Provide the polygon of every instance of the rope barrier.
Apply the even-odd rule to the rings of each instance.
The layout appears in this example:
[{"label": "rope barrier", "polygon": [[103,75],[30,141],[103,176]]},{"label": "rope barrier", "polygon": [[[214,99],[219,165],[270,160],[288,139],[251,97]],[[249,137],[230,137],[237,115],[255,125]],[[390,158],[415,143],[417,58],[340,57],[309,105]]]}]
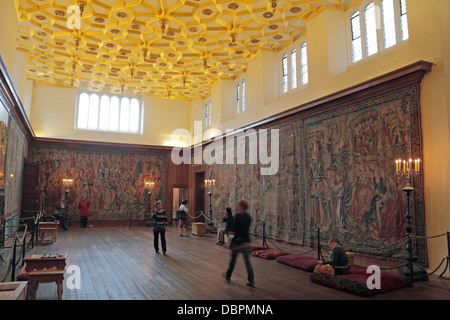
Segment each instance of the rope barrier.
[{"label": "rope barrier", "polygon": [[[398,240],[394,242],[383,246],[371,248],[360,246],[356,246],[348,243],[342,242],[345,247],[357,252],[380,253],[380,251],[395,250],[403,250],[403,248],[399,248],[395,249],[397,245],[410,239],[422,240],[433,239],[438,238],[444,236],[448,236],[450,239],[450,232],[446,232],[441,234],[430,236],[424,236],[408,235],[403,238]],[[306,229],[294,231],[280,229],[270,226],[271,230],[287,233],[296,234],[306,233],[311,231],[316,230],[320,233],[320,229],[325,225],[317,225]],[[438,267],[433,271],[427,274],[431,275],[435,273],[442,265],[445,260],[447,260],[447,266],[443,273],[438,277],[442,277],[442,274],[446,271],[449,266],[450,262],[450,257],[447,257],[442,259],[442,260]],[[265,221],[257,221],[254,226],[255,232],[258,236],[256,229],[259,224],[263,224],[263,245],[267,237],[265,233]],[[409,264],[407,260],[398,266],[392,267],[380,267],[381,270],[397,269],[405,266]],[[302,254],[306,254],[318,249],[320,254],[321,245],[319,238],[318,247]],[[268,238],[270,243],[276,248],[281,251],[271,240],[271,238]],[[355,265],[357,267],[366,268],[366,267]],[[300,245],[300,243],[294,243]],[[285,241],[283,240],[279,239],[281,241]]]}]

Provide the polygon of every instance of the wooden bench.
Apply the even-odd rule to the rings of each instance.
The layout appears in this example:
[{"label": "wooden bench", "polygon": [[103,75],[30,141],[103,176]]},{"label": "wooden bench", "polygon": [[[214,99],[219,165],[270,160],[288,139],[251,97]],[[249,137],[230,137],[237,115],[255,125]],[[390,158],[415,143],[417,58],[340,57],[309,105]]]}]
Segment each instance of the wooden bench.
[{"label": "wooden bench", "polygon": [[65,271],[63,270],[38,270],[34,271],[30,271],[28,274],[28,295],[32,301],[36,299],[36,294],[38,287],[39,283],[45,283],[56,282],[58,295],[58,300],[62,300],[64,275]]}]

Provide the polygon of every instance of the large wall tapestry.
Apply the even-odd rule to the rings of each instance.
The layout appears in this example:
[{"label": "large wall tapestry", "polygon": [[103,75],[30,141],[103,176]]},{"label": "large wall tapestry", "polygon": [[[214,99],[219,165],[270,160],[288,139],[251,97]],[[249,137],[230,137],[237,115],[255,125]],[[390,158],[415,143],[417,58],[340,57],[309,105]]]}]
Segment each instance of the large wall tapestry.
[{"label": "large wall tapestry", "polygon": [[78,203],[82,196],[86,194],[91,204],[91,218],[97,220],[127,220],[133,213],[133,219],[145,221],[146,217],[148,200],[145,185],[146,180],[155,183],[152,193],[152,203],[157,199],[166,200],[165,190],[166,190],[167,155],[162,153],[119,152],[103,151],[94,152],[86,150],[61,147],[33,146],[31,158],[40,165],[41,202],[47,204],[47,211],[51,211],[61,195],[65,193],[65,188],[63,184],[63,179],[74,179],[73,186],[69,188],[70,194],[69,217],[75,219],[79,216]]},{"label": "large wall tapestry", "polygon": [[[405,194],[401,190],[406,182],[395,175],[395,159],[420,157],[420,128],[418,110],[418,87],[414,86],[402,91],[380,97],[352,106],[304,120],[304,153],[305,201],[306,205],[305,226],[321,225],[322,235],[327,239],[331,236],[336,236],[347,244],[375,251],[380,248],[405,238]],[[425,235],[422,182],[420,178],[415,179],[416,196],[411,210],[415,213],[415,227],[417,235]],[[426,258],[426,249],[420,241],[417,249],[423,263]],[[308,242],[313,243],[317,240],[314,234],[310,234]],[[403,255],[404,250],[392,254]]]},{"label": "large wall tapestry", "polygon": [[8,141],[8,145],[6,157],[5,180],[5,220],[6,220],[19,213],[21,203],[22,185],[23,166],[24,158],[24,146],[25,138],[23,134],[13,118],[10,118],[9,124]]},{"label": "large wall tapestry", "polygon": [[[325,246],[329,237],[337,236],[354,251],[391,257],[399,257],[405,253],[403,243],[391,250],[378,249],[405,238],[405,194],[401,190],[406,182],[395,174],[395,158],[421,157],[420,123],[418,99],[418,86],[411,86],[406,89],[333,111],[295,121],[291,120],[274,128],[279,128],[279,169],[276,175],[260,175],[260,165],[248,164],[212,164],[207,167],[206,177],[217,180],[212,199],[214,220],[220,219],[226,206],[234,207],[239,198],[247,199],[250,204],[249,212],[253,218],[252,231],[261,235],[264,221],[266,235],[294,243],[317,245],[317,229],[320,225],[321,244]],[[415,235],[425,236],[425,224],[422,180],[420,176],[414,179],[415,191],[413,195],[411,209],[414,214],[413,222]],[[426,241],[418,241],[416,249],[420,262],[426,263]],[[247,141],[246,160],[249,153]]]},{"label": "large wall tapestry", "polygon": [[0,189],[3,189],[5,184],[4,184],[6,156],[8,144],[8,127],[9,113],[0,102]]}]

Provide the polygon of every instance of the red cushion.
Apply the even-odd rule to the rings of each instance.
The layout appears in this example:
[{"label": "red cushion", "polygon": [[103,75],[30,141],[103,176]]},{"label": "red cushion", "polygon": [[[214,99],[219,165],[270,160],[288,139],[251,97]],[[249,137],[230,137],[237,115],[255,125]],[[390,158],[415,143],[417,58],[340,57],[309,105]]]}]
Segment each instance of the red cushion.
[{"label": "red cushion", "polygon": [[251,251],[264,250],[268,249],[264,246],[254,245],[253,245],[251,247]]},{"label": "red cushion", "polygon": [[26,268],[26,264],[25,263],[17,277],[17,280],[20,281],[27,281],[28,279],[28,272],[24,269]]},{"label": "red cushion", "polygon": [[274,249],[267,249],[267,248],[264,250],[260,250],[252,251],[252,255],[254,255],[254,256],[266,259],[274,259],[280,256],[284,255],[288,255],[288,253],[280,250]]},{"label": "red cushion", "polygon": [[380,289],[369,289],[367,285],[367,281],[371,274],[366,272],[365,268],[350,267],[350,273],[345,275],[331,276],[325,276],[313,274],[310,279],[311,281],[316,283],[360,296],[369,296],[401,288],[407,285],[406,284],[405,280],[397,275],[381,271],[380,276]]},{"label": "red cushion", "polygon": [[286,255],[280,256],[276,258],[276,261],[305,271],[313,272],[315,267],[317,264],[317,259],[297,254],[289,254],[291,255]]}]

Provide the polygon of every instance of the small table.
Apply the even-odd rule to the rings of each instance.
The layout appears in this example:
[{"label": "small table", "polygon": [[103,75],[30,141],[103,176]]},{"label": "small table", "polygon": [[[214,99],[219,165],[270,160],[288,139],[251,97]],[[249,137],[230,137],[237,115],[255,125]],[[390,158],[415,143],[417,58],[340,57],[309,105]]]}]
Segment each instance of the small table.
[{"label": "small table", "polygon": [[61,254],[57,255],[53,254],[31,254],[33,255],[28,255],[23,259],[26,264],[25,271],[29,272],[35,270],[33,269],[41,270],[45,268],[48,269],[55,267],[58,270],[65,270],[66,264],[67,254]]},{"label": "small table", "polygon": [[[39,283],[56,282],[58,290],[58,299],[61,300],[63,291],[63,283],[66,264],[67,254],[36,254],[34,255],[29,255],[24,258],[25,265],[25,271],[28,272],[28,293],[31,300],[35,299],[38,286]],[[50,269],[57,269],[55,270],[48,270]]]},{"label": "small table", "polygon": [[205,235],[205,231],[206,227],[205,223],[192,223],[192,234],[197,236],[200,237],[204,237]]},{"label": "small table", "polygon": [[57,233],[59,222],[39,222],[39,226],[40,242],[42,243],[45,237],[46,232],[47,233],[51,233],[52,235],[52,242],[58,241],[57,240]]}]

